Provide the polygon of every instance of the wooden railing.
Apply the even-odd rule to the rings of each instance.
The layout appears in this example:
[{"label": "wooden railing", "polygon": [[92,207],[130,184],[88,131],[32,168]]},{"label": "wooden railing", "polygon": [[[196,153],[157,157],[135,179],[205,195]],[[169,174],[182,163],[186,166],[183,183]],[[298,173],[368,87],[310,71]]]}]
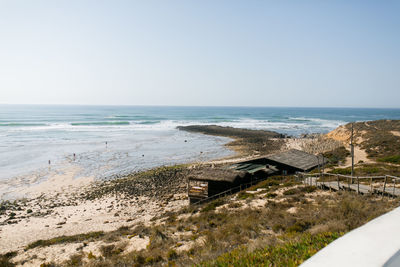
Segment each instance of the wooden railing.
[{"label": "wooden railing", "polygon": [[[318,185],[325,186],[325,184],[329,182],[331,186],[333,181],[337,183],[337,188],[339,189],[343,187],[343,185],[347,185],[347,189],[350,190],[353,185],[357,185],[357,192],[360,193],[360,181],[366,180],[369,181],[369,192],[373,193],[378,190],[382,195],[389,194],[395,196],[400,196],[400,191],[396,192],[396,182],[400,181],[400,177],[390,175],[374,176],[354,176],[338,174],[324,173],[317,173],[311,174],[298,172],[295,176],[301,180],[306,184],[311,185]],[[373,180],[383,180],[383,187],[381,191],[380,189],[376,190],[373,186]],[[392,191],[386,190],[390,187],[389,183],[392,184]],[[366,186],[362,184],[361,186]],[[342,181],[345,180],[345,182]]]},{"label": "wooden railing", "polygon": [[[383,195],[388,194],[394,196],[400,196],[400,190],[396,191],[396,183],[400,181],[400,177],[393,176],[389,175],[379,176],[354,176],[338,174],[324,173],[312,173],[314,174],[298,172],[295,175],[298,179],[309,185],[314,185],[316,186],[320,185],[324,186],[328,182],[326,178],[330,177],[332,181],[336,182],[339,189],[347,184],[347,189],[351,190],[352,185],[357,185],[356,193],[360,193],[360,180],[370,180],[370,192],[372,193],[378,191]],[[252,180],[251,182],[234,187],[227,190],[211,196],[200,200],[191,204],[196,205],[202,204],[211,200],[230,195],[234,193],[239,192],[269,178],[266,178]],[[383,180],[383,190],[375,190],[373,187],[373,181],[379,179]],[[391,179],[393,184],[391,192],[389,190],[388,185],[389,183],[389,179]],[[346,179],[345,183],[340,180]]]}]

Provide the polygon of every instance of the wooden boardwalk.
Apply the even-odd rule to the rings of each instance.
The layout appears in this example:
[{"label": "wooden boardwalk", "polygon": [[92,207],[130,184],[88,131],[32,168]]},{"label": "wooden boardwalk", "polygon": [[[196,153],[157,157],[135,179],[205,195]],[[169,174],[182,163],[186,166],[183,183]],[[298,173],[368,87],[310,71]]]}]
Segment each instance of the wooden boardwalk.
[{"label": "wooden boardwalk", "polygon": [[[301,174],[303,177],[303,183],[316,186],[320,188],[332,190],[336,191],[343,190],[348,191],[352,191],[356,192],[360,194],[378,194],[391,196],[395,197],[400,196],[400,188],[396,188],[396,184],[400,184],[400,177],[391,176],[385,175],[387,176],[355,177],[347,176],[343,175],[323,174]],[[377,187],[373,186],[373,182],[377,180],[383,180],[381,186]],[[370,182],[369,186],[364,183],[360,183],[361,181],[368,181]]]}]

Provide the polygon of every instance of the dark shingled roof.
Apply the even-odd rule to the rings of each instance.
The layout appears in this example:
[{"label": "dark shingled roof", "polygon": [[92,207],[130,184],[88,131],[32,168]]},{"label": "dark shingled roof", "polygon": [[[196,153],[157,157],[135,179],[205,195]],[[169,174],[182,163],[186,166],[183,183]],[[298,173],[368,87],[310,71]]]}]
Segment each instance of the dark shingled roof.
[{"label": "dark shingled roof", "polygon": [[[270,160],[283,164],[305,171],[309,170],[317,166],[318,166],[318,159],[316,155],[310,154],[299,150],[294,149],[271,155],[264,157],[269,160]],[[322,165],[323,156],[319,156],[319,164]],[[326,163],[328,159],[324,158],[324,162]]]},{"label": "dark shingled roof", "polygon": [[232,170],[217,168],[206,168],[208,169],[196,170],[192,171],[189,176],[189,179],[197,180],[212,181],[221,181],[233,183],[234,182],[238,179],[244,179],[247,175],[248,174],[244,171]]}]

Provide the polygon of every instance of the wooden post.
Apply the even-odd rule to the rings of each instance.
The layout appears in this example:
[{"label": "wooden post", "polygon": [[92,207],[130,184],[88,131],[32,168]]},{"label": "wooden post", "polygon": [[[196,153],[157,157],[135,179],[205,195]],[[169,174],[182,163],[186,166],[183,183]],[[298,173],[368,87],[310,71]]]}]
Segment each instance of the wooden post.
[{"label": "wooden post", "polygon": [[359,187],[359,178],[357,175],[357,193],[360,194]]},{"label": "wooden post", "polygon": [[351,128],[351,141],[350,145],[351,151],[351,158],[352,162],[351,171],[351,181],[353,184],[354,168],[354,146],[353,142],[354,128],[354,123],[352,123]]},{"label": "wooden post", "polygon": [[337,175],[337,179],[338,191],[340,190],[340,184],[339,179],[339,175]]},{"label": "wooden post", "polygon": [[371,190],[370,188],[371,194],[373,194],[373,190],[372,181],[372,176],[370,179],[370,186]]},{"label": "wooden post", "polygon": [[[350,190],[350,179],[348,177],[348,190]],[[352,179],[352,178],[351,177],[351,179]]]},{"label": "wooden post", "polygon": [[387,176],[385,175],[384,185],[382,195],[383,197],[385,193],[385,191],[387,180]]},{"label": "wooden post", "polygon": [[396,179],[392,179],[394,180],[393,185],[393,197],[395,197],[395,191]]}]

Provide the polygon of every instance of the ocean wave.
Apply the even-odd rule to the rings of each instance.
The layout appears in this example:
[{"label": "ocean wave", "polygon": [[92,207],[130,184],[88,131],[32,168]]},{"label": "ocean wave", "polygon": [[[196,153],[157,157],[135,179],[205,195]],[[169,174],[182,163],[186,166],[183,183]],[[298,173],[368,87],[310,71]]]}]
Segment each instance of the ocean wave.
[{"label": "ocean wave", "polygon": [[159,121],[155,121],[150,120],[146,121],[138,121],[133,123],[144,125],[153,125],[158,124],[161,122]]},{"label": "ocean wave", "polygon": [[130,122],[126,121],[109,121],[107,122],[79,122],[71,123],[72,126],[102,126],[119,125],[130,125]]},{"label": "ocean wave", "polygon": [[44,131],[48,130],[67,131],[80,131],[84,129],[84,131],[103,131],[105,127],[110,131],[169,131],[174,129],[178,126],[197,125],[203,125],[212,124],[222,126],[227,126],[241,128],[276,131],[281,133],[298,135],[302,133],[317,132],[327,132],[334,129],[340,125],[347,123],[339,120],[335,120],[301,117],[292,117],[288,119],[277,120],[269,118],[269,119],[240,118],[229,120],[224,120],[216,121],[214,118],[182,120],[157,120],[151,119],[135,120],[85,121],[43,124],[41,123],[0,123],[0,126],[10,126],[2,128],[7,131]]},{"label": "ocean wave", "polygon": [[0,127],[29,127],[42,126],[46,126],[49,124],[37,123],[13,123],[9,122],[11,123],[0,123]]}]

